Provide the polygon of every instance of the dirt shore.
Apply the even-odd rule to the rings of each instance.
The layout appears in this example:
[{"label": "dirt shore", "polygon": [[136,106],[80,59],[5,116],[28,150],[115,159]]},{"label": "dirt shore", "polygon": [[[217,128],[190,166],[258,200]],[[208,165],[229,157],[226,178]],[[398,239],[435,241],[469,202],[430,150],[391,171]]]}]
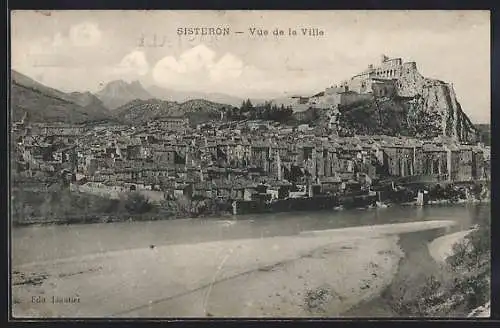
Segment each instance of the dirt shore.
[{"label": "dirt shore", "polygon": [[461,231],[454,233],[445,235],[437,238],[431,242],[428,246],[430,254],[436,262],[445,262],[446,258],[453,254],[453,246],[457,243],[464,239],[469,233],[474,230],[464,230],[466,231]]},{"label": "dirt shore", "polygon": [[24,264],[13,268],[13,316],[18,317],[224,317],[267,317],[336,316],[364,300],[376,297],[390,284],[398,269],[398,265],[403,254],[398,244],[399,233],[451,226],[451,221],[426,221],[426,222],[350,228],[307,233],[296,236],[210,242],[194,244],[176,245],[111,252],[80,257]]}]

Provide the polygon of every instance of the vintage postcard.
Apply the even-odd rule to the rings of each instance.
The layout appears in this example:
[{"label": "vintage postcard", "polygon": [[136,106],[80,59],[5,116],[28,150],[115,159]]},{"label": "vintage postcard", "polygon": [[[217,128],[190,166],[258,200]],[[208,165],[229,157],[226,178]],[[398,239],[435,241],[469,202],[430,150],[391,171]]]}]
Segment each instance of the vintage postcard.
[{"label": "vintage postcard", "polygon": [[490,316],[490,12],[484,11],[20,11],[11,11],[10,138],[11,313],[14,319],[74,318],[160,318],[317,317],[340,318],[381,317],[453,317]]}]

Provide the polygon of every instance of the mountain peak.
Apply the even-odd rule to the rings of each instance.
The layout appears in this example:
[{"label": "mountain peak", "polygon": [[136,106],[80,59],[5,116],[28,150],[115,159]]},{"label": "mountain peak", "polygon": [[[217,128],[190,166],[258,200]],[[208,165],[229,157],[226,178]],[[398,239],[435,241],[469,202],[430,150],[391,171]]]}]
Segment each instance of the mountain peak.
[{"label": "mountain peak", "polygon": [[115,80],[106,84],[96,95],[103,103],[107,108],[111,109],[115,109],[131,101],[136,99],[140,99],[145,100],[153,98],[144,88],[141,83],[137,80],[128,83],[122,80]]}]

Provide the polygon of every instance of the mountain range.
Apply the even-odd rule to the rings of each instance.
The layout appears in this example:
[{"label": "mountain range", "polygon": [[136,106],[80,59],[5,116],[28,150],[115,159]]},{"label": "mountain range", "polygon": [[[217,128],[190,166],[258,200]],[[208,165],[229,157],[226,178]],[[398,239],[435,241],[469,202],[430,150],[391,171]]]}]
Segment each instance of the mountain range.
[{"label": "mountain range", "polygon": [[128,83],[124,81],[120,80],[116,80],[108,83],[99,91],[95,94],[109,110],[113,110],[119,107],[124,105],[129,102],[137,99],[144,100],[153,99],[154,97],[149,93],[143,87],[139,81],[135,81]]},{"label": "mountain range", "polygon": [[16,71],[11,70],[11,116],[14,121],[18,121],[25,116],[32,122],[55,122],[78,123],[108,120],[115,120],[114,116],[103,104],[98,98],[89,92],[82,93],[78,92],[66,93],[46,86]]},{"label": "mountain range", "polygon": [[[135,123],[145,122],[167,116],[180,116],[189,117],[192,124],[220,118],[221,114],[238,105],[242,99],[218,93],[207,94],[174,91],[157,87],[145,87],[138,81],[128,83],[120,80],[110,82],[94,95],[89,92],[75,92],[67,93],[44,85],[18,72],[11,70],[11,111],[13,120],[17,121],[26,116],[27,120],[33,122],[55,122],[78,123],[102,121],[109,121]],[[457,136],[462,140],[468,139],[478,132],[463,111],[457,100],[452,86],[444,82],[423,77],[416,71],[411,95],[380,98],[373,97],[364,101],[342,106],[339,124],[350,133],[427,136],[443,134],[450,136]],[[275,98],[270,102],[280,105],[291,106],[296,114],[318,106],[326,95],[320,93],[310,97],[289,97]],[[487,128],[482,128],[482,139],[488,140]],[[252,103],[256,104],[260,101],[253,99]]]},{"label": "mountain range", "polygon": [[[221,93],[210,93],[181,91],[163,88],[155,85],[147,87],[147,91],[153,96],[158,99],[177,102],[182,103],[190,100],[201,99],[217,103],[221,103],[230,105],[235,107],[239,107],[245,99]],[[262,100],[256,99],[252,99],[252,103],[253,102]]]},{"label": "mountain range", "polygon": [[[220,117],[221,111],[225,111],[234,106],[230,104],[202,99],[189,99],[197,96],[204,97],[203,93],[178,93],[157,87],[152,89],[155,95],[151,95],[138,80],[130,83],[119,80],[113,81],[107,84],[95,95],[89,92],[75,92],[67,93],[44,85],[27,76],[11,69],[11,100],[12,120],[19,121],[26,115],[28,121],[35,122],[55,122],[78,123],[101,121],[105,120],[110,121],[134,123],[147,121],[167,116],[188,116],[191,122],[195,123],[210,119],[216,119]],[[212,94],[212,99],[228,99],[232,97],[221,94]],[[164,100],[162,98],[173,98],[178,100]],[[233,103],[239,98],[233,97]]]},{"label": "mountain range", "polygon": [[[226,104],[236,107],[240,106],[245,99],[221,93],[209,93],[193,91],[182,91],[164,88],[154,85],[144,87],[139,81],[127,82],[120,80],[116,80],[110,82],[95,94],[109,110],[114,110],[134,100],[143,100],[156,99],[173,102],[183,103],[190,100],[203,99],[212,102]],[[262,99],[250,99],[254,103],[265,102]]]},{"label": "mountain range", "polygon": [[114,110],[116,114],[127,122],[132,123],[143,123],[165,117],[189,117],[191,125],[206,121],[220,118],[221,114],[233,106],[201,99],[189,100],[181,103],[156,99],[152,99],[146,100],[136,99]]}]

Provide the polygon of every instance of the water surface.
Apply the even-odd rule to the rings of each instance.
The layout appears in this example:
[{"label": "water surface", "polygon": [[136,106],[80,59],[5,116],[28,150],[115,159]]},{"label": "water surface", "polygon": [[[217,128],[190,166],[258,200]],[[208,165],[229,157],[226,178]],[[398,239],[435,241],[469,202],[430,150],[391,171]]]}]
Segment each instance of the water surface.
[{"label": "water surface", "polygon": [[436,220],[454,220],[457,224],[454,230],[464,230],[476,223],[481,216],[489,215],[490,205],[471,205],[463,204],[450,206],[404,207],[396,206],[383,209],[307,212],[243,215],[239,216],[204,219],[191,219],[139,222],[121,222],[97,224],[85,224],[15,227],[12,231],[12,257],[13,265],[71,257],[110,251],[148,247],[153,244],[158,246],[172,244],[197,243],[209,241],[296,235],[303,231],[320,230],[369,225]]}]

